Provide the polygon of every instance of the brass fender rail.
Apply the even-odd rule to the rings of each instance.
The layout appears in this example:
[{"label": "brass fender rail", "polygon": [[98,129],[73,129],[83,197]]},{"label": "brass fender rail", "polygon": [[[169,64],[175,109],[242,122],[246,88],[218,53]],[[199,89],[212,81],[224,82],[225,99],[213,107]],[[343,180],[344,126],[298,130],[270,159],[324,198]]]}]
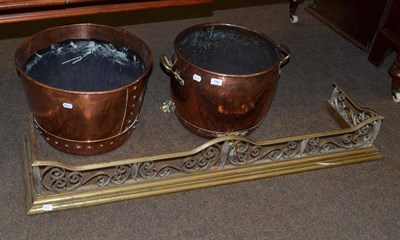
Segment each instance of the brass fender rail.
[{"label": "brass fender rail", "polygon": [[349,164],[381,159],[381,155],[373,144],[379,132],[383,117],[368,109],[358,107],[350,97],[334,84],[334,89],[328,103],[341,124],[346,127],[338,130],[269,140],[255,141],[248,138],[236,136],[227,136],[213,139],[191,150],[187,151],[82,165],[71,165],[53,161],[39,159],[37,151],[34,126],[30,124],[30,132],[24,139],[24,149],[23,160],[28,214],[33,214],[118,201],[232,183],[344,165]]}]

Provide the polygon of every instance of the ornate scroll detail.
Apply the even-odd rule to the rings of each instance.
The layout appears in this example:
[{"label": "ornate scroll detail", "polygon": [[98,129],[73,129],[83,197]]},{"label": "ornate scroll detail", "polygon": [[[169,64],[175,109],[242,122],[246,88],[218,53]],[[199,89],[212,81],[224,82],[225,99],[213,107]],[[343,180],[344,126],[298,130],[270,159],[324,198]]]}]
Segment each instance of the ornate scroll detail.
[{"label": "ornate scroll detail", "polygon": [[83,181],[83,177],[81,173],[78,172],[68,171],[66,169],[57,167],[49,167],[43,171],[43,175],[42,179],[43,185],[47,190],[52,191],[59,192],[65,190],[71,190],[75,189],[81,185]]},{"label": "ornate scroll detail", "polygon": [[333,90],[331,98],[328,102],[341,116],[350,126],[354,126],[372,117],[373,116],[377,116],[377,114],[369,110],[356,107],[352,101],[338,88],[337,87]]},{"label": "ornate scroll detail", "polygon": [[274,161],[280,161],[324,154],[333,151],[343,151],[348,149],[366,147],[370,146],[373,142],[378,130],[376,127],[378,125],[373,122],[350,132],[344,134],[323,136],[296,140],[270,145],[258,145],[245,140],[236,141],[232,143],[229,153],[228,162],[235,166],[250,164],[257,162]]},{"label": "ornate scroll detail", "polygon": [[[351,127],[360,126],[360,127],[353,135],[345,134],[342,136],[342,140],[340,146],[349,148],[353,147],[366,146],[370,146],[375,140],[379,132],[383,117],[368,109],[364,109],[357,106],[339,87],[335,86],[330,99],[328,102],[333,108],[343,119]],[[373,118],[377,120],[371,121],[367,121]],[[359,125],[368,122],[368,123],[362,126]]]},{"label": "ornate scroll detail", "polygon": [[298,141],[292,141],[285,143],[279,145],[281,146],[269,147],[270,146],[265,147],[260,145],[256,145],[250,142],[241,140],[233,142],[229,153],[228,162],[235,166],[249,164],[256,162],[260,160],[267,161],[276,161],[288,159],[293,158],[300,153],[300,145]]},{"label": "ornate scroll detail", "polygon": [[49,162],[39,163],[34,166],[38,169],[39,184],[43,185],[42,193],[52,192],[56,193],[96,188],[111,187],[117,185],[138,184],[139,182],[154,181],[160,179],[176,177],[235,168],[247,165],[293,160],[355,149],[370,147],[376,138],[383,118],[370,110],[357,107],[348,96],[336,86],[328,102],[350,127],[336,131],[306,135],[266,141],[256,142],[241,136],[226,136],[213,139],[190,151],[126,160],[117,161],[83,167],[63,165],[56,162]]},{"label": "ornate scroll detail", "polygon": [[192,156],[184,157],[184,158],[166,161],[159,161],[145,162],[140,164],[138,173],[140,174],[137,176],[145,179],[151,179],[167,177],[173,174],[180,173],[189,173],[205,171],[215,166],[221,158],[221,144],[215,144],[206,148],[199,153]]},{"label": "ornate scroll detail", "polygon": [[42,173],[42,182],[45,189],[49,191],[59,192],[68,191],[74,190],[82,186],[91,184],[95,184],[100,187],[108,186],[110,183],[118,185],[126,182],[132,175],[133,165],[120,165],[109,169],[107,169],[90,174],[86,174],[85,172],[72,171],[65,168],[61,167],[50,166],[44,169]]},{"label": "ornate scroll detail", "polygon": [[217,143],[206,148],[195,155],[163,161],[147,161],[139,163],[128,164],[115,166],[93,171],[73,171],[63,167],[57,166],[50,166],[45,168],[42,172],[42,182],[45,189],[49,191],[56,192],[71,191],[85,186],[94,185],[101,187],[113,185],[120,185],[130,181],[133,182],[167,177],[173,174],[182,173],[189,173],[205,171],[215,166],[221,158],[221,144]]},{"label": "ornate scroll detail", "polygon": [[369,124],[353,132],[342,135],[339,135],[335,137],[327,138],[314,138],[302,140],[305,145],[304,152],[302,153],[309,155],[314,155],[321,154],[329,152],[350,149],[354,148],[367,147],[373,143],[371,141],[375,133],[375,129],[373,128],[373,124]]}]

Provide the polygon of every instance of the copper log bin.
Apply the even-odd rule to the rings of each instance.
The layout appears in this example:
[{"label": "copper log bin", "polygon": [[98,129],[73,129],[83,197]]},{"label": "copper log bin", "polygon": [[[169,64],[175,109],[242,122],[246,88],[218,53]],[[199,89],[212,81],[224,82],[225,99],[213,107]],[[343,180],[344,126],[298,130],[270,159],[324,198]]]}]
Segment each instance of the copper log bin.
[{"label": "copper log bin", "polygon": [[[108,152],[120,146],[128,139],[134,128],[141,106],[147,82],[153,63],[151,52],[148,46],[140,39],[134,35],[124,30],[108,26],[92,24],[74,24],[47,29],[26,39],[16,51],[15,58],[16,70],[23,82],[25,93],[36,123],[42,134],[49,144],[57,149],[67,153],[79,155],[93,155]],[[107,42],[117,46],[131,50],[137,54],[144,62],[143,73],[136,79],[121,87],[103,91],[75,91],[62,89],[50,86],[28,76],[23,69],[28,59],[37,52],[47,48],[53,44],[73,39],[82,40],[97,40]]]},{"label": "copper log bin", "polygon": [[264,118],[271,104],[277,88],[277,81],[280,75],[280,68],[289,60],[290,52],[286,47],[277,44],[266,35],[246,27],[223,23],[207,23],[190,27],[179,34],[174,41],[174,54],[171,59],[162,54],[161,63],[169,74],[173,101],[176,115],[183,126],[194,134],[207,138],[221,137],[227,135],[235,135],[246,136],[256,129]]}]

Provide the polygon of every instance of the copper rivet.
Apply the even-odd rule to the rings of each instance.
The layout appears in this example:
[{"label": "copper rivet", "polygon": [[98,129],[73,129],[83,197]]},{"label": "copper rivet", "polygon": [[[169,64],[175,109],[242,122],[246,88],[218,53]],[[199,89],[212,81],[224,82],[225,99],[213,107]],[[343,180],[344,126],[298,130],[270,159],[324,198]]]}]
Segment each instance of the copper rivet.
[{"label": "copper rivet", "polygon": [[137,86],[133,86],[135,87],[132,89],[136,90],[137,88]]},{"label": "copper rivet", "polygon": [[81,149],[83,147],[79,145],[76,146],[77,149]]},{"label": "copper rivet", "polygon": [[115,142],[110,142],[110,145],[113,145],[114,143]]},{"label": "copper rivet", "polygon": [[136,99],[138,97],[135,95],[134,94],[133,99]]},{"label": "copper rivet", "polygon": [[53,142],[57,145],[59,144],[58,141]]},{"label": "copper rivet", "polygon": [[100,144],[99,147],[101,148],[105,145],[102,144]]},{"label": "copper rivet", "polygon": [[51,139],[48,137],[45,139],[48,141]]},{"label": "copper rivet", "polygon": [[92,146],[88,145],[90,146],[87,146],[87,149],[92,149]]},{"label": "copper rivet", "polygon": [[65,147],[68,148],[70,146],[67,144],[65,144]]}]

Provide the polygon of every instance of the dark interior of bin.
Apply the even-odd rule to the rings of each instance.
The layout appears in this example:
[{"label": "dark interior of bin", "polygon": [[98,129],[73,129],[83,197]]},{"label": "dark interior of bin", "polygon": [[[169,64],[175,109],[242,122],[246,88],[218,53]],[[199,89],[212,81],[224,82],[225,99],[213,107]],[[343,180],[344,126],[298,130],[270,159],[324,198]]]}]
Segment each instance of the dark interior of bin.
[{"label": "dark interior of bin", "polygon": [[130,49],[119,47],[108,42],[92,39],[87,39],[83,40],[69,40],[53,44],[46,48],[36,52],[28,59],[23,69],[27,75],[39,82],[59,89],[88,92],[93,91],[105,91],[120,88],[138,79],[145,71],[147,65],[137,53]]},{"label": "dark interior of bin", "polygon": [[219,73],[226,74],[238,74],[236,75],[252,74],[264,71],[277,63],[279,56],[279,51],[274,43],[267,37],[258,33],[233,26],[206,25],[205,26],[189,29],[180,34],[176,41],[176,47],[181,56],[193,64],[202,68]]}]

